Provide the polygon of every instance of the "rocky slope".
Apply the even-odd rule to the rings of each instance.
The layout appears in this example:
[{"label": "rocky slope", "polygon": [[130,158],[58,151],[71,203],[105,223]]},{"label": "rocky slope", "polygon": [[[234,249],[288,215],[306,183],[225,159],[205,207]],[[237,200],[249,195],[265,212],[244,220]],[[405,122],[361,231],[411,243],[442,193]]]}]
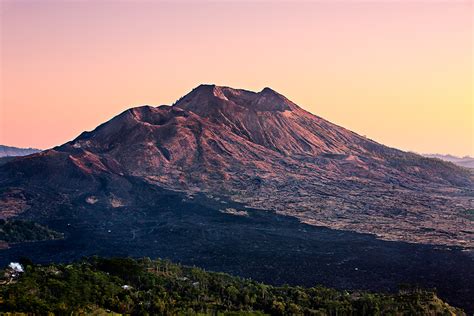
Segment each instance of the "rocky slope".
[{"label": "rocky slope", "polygon": [[65,207],[99,205],[105,208],[132,207],[147,204],[137,194],[143,186],[157,186],[186,192],[190,198],[199,191],[218,199],[231,199],[253,208],[267,209],[295,217],[309,224],[376,234],[383,239],[474,247],[474,231],[469,213],[474,209],[473,176],[469,171],[452,164],[387,147],[331,123],[304,110],[283,96],[266,87],[259,93],[211,85],[201,85],[170,106],[131,108],[89,132],[85,132],[69,143],[31,156],[16,159],[0,167],[0,213],[3,218],[25,214],[31,217],[52,216]]}]

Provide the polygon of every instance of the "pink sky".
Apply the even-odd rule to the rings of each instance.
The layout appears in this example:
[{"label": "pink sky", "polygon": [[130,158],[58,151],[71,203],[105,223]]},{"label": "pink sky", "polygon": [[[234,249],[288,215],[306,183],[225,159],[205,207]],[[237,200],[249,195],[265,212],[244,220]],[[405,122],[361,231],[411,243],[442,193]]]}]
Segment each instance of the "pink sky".
[{"label": "pink sky", "polygon": [[170,104],[200,83],[210,83],[254,90],[268,86],[282,93],[309,111],[387,145],[418,152],[474,155],[473,104],[473,5],[471,1],[323,1],[313,2],[251,1],[222,3],[201,1],[41,1],[1,0],[0,127],[0,144],[45,148],[63,143],[132,106]]}]

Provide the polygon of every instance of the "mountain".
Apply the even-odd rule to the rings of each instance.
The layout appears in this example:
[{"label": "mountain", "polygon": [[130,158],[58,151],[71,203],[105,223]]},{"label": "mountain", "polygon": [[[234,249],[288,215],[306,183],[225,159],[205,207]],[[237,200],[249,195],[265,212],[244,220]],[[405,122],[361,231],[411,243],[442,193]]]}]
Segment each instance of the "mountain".
[{"label": "mountain", "polygon": [[424,154],[425,157],[432,158],[436,158],[444,161],[448,161],[462,167],[474,169],[474,158],[469,156],[459,157],[451,155],[433,154]]},{"label": "mountain", "polygon": [[[201,85],[180,99],[172,106],[146,106],[129,109],[90,132],[84,132],[74,140],[56,148],[13,161],[0,169],[3,200],[2,215],[6,217],[27,211],[33,215],[45,211],[27,198],[40,188],[50,187],[50,195],[59,194],[47,204],[100,203],[104,207],[134,206],[135,202],[127,192],[130,176],[147,184],[186,192],[191,195],[200,192],[228,198],[254,208],[275,210],[280,214],[293,216],[306,223],[340,229],[376,234],[384,239],[441,244],[472,246],[474,232],[465,214],[472,206],[473,178],[470,172],[448,163],[387,147],[329,122],[304,110],[280,94],[268,88],[257,93],[249,91],[211,85]],[[14,185],[16,194],[11,194]]]},{"label": "mountain", "polygon": [[1,157],[24,156],[39,152],[42,150],[31,148],[20,148],[2,145],[0,145],[0,157]]},{"label": "mountain", "polygon": [[64,235],[65,239],[13,245],[0,253],[0,265],[27,255],[39,262],[70,261],[89,255],[164,257],[178,262],[251,278],[277,285],[288,284],[312,286],[317,283],[342,289],[394,291],[400,283],[413,283],[436,288],[449,303],[474,311],[470,298],[474,294],[472,255],[474,237],[472,200],[474,179],[471,171],[450,163],[387,147],[305,111],[282,95],[268,88],[255,92],[212,85],[200,85],[171,106],[143,106],[127,110],[89,132],[85,132],[66,144],[28,156],[15,158],[0,167],[0,214],[2,218],[14,218],[40,224]]}]

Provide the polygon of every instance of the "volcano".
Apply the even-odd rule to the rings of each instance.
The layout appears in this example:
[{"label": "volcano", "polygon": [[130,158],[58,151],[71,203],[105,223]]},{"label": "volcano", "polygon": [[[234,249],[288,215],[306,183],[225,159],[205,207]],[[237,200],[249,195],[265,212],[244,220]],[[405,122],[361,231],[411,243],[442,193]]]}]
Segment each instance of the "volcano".
[{"label": "volcano", "polygon": [[213,85],[200,85],[171,106],[144,106],[129,109],[89,132],[85,132],[72,141],[58,147],[15,160],[0,167],[1,204],[0,215],[5,218],[21,215],[34,218],[55,216],[63,208],[86,208],[91,205],[107,208],[131,208],[148,203],[132,194],[138,182],[142,186],[158,187],[186,193],[189,199],[198,192],[222,201],[231,200],[251,208],[274,211],[279,214],[292,216],[307,224],[374,234],[383,239],[473,247],[474,230],[470,224],[468,210],[472,208],[473,180],[470,171],[452,164],[387,147],[332,123],[306,111],[282,95],[269,88],[256,92]]},{"label": "volcano", "polygon": [[472,219],[474,182],[471,170],[437,159],[427,158],[388,147],[329,122],[304,110],[282,95],[268,88],[255,92],[212,85],[201,85],[170,106],[144,106],[129,109],[94,129],[63,145],[28,156],[12,158],[0,165],[0,214],[2,218],[32,221],[61,233],[65,239],[13,244],[0,251],[0,263],[5,265],[26,256],[37,262],[68,262],[90,255],[108,256],[159,257],[216,271],[221,271],[276,285],[288,284],[311,286],[318,284],[344,289],[361,289],[379,291],[395,291],[402,282],[436,289],[449,302],[473,312],[474,275],[472,251],[474,244]]}]

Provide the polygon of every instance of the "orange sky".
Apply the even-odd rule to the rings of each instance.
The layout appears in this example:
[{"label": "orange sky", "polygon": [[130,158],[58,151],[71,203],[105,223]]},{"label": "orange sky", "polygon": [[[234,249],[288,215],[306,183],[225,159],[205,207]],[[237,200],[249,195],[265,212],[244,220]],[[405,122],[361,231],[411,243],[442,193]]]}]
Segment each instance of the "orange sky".
[{"label": "orange sky", "polygon": [[311,112],[387,145],[423,153],[449,153],[459,155],[474,155],[473,106],[473,2],[424,0],[416,3],[412,0],[287,2],[277,1],[244,2],[168,1],[47,1],[1,0],[0,127],[0,144],[45,148],[66,142],[85,130],[89,130],[127,108],[143,104],[170,104],[200,83],[211,83],[255,90],[268,86],[280,92]]}]

